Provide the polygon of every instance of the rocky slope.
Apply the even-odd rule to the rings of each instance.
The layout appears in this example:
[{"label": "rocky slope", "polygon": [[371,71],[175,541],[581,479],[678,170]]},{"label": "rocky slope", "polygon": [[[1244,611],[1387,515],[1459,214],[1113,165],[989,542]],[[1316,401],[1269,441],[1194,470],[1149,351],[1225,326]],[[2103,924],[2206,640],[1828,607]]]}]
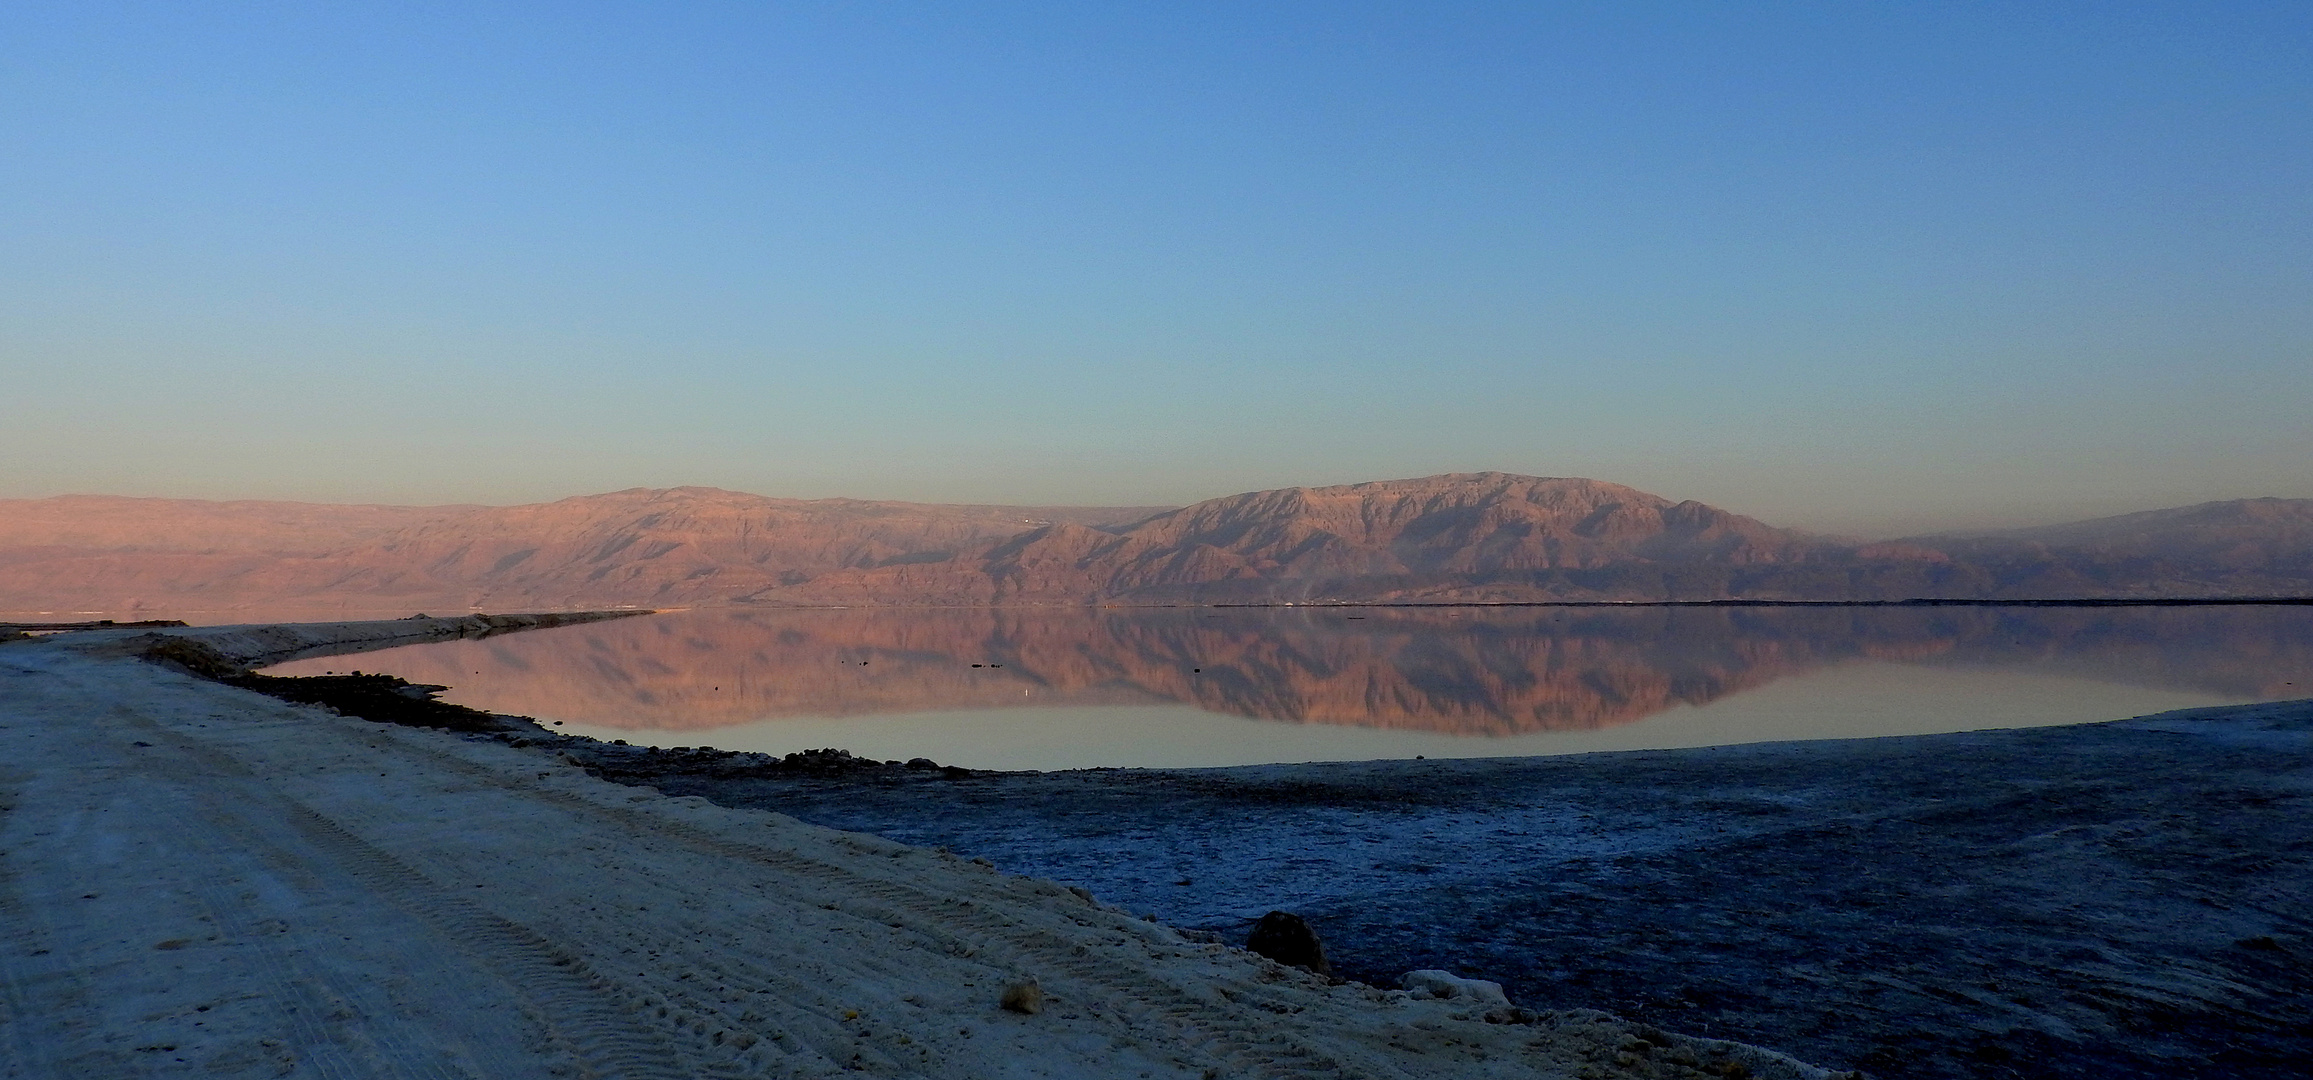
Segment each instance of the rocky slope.
[{"label": "rocky slope", "polygon": [[750,601],[796,604],[1248,603],[1781,600],[2142,598],[2313,595],[2313,500],[2262,499],[2210,504],[1986,537],[1929,537],[1869,544],[1781,529],[1695,501],[1678,502],[1598,480],[1477,473],[1319,488],[1287,488],[1207,501],[1121,528],[1095,529],[1059,522],[948,560],[903,566],[856,567],[754,592]]},{"label": "rocky slope", "polygon": [[1860,545],[1778,528],[1697,502],[1678,502],[1597,480],[1477,473],[1319,488],[1286,488],[1206,501],[1112,532],[1059,522],[944,562],[892,567],[856,568],[763,590],[748,599],[776,603],[1063,603],[1486,602],[1564,599],[1677,600],[1725,598],[1838,599],[1977,594],[1986,583],[1982,576],[1931,549],[1906,545]]}]

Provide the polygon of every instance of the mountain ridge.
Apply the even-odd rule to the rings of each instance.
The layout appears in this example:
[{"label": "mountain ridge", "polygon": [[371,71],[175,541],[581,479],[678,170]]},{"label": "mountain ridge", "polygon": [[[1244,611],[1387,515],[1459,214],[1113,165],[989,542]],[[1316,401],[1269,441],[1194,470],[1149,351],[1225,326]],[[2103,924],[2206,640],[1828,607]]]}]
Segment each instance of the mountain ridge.
[{"label": "mountain ridge", "polygon": [[241,611],[305,604],[367,610],[752,604],[810,606],[1294,603],[1480,603],[1569,601],[2141,598],[2313,594],[2313,500],[2236,499],[2025,530],[1864,542],[1785,528],[1693,500],[1675,501],[1607,481],[1485,472],[1239,493],[1182,507],[1028,507],[838,499],[784,500],[708,487],[636,488],[527,505],[410,507],[79,496],[0,501],[0,610]]},{"label": "mountain ridge", "polygon": [[[858,569],[753,598],[807,600],[900,592],[964,603],[1066,602],[1070,598],[1192,603],[1322,599],[1345,589],[1374,599],[1371,583],[1429,576],[1496,577],[1521,570],[1595,569],[1630,560],[1743,563],[1791,560],[1818,541],[1693,501],[1678,503],[1605,481],[1488,472],[1251,492],[1193,504],[1113,532],[1056,524],[987,547],[976,569],[955,565],[900,574]],[[1399,584],[1384,590],[1393,597],[1414,585]]]}]

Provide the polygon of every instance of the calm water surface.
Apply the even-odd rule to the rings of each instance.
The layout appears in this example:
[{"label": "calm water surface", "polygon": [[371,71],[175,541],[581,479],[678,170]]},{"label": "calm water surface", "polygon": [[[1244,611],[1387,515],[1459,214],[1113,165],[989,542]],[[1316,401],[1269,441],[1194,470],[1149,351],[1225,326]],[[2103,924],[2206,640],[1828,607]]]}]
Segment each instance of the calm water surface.
[{"label": "calm water surface", "polygon": [[450,687],[445,700],[559,723],[561,730],[642,744],[785,752],[832,745],[877,758],[923,757],[973,767],[1201,766],[1384,758],[1547,754],[2082,723],[2179,708],[2313,697],[2313,607],[2216,608],[1316,609],[694,611],[279,665],[276,674],[374,670]]}]

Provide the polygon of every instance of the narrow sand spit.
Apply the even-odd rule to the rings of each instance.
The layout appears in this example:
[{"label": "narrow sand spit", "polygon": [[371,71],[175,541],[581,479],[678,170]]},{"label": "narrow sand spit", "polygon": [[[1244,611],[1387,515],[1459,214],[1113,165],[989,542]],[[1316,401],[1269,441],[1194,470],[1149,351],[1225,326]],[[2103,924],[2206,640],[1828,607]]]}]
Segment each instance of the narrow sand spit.
[{"label": "narrow sand spit", "polygon": [[[1127,915],[1048,882],[1015,877],[944,853],[603,782],[495,741],[382,725],[288,704],[128,658],[117,631],[0,645],[0,1058],[9,1077],[698,1077],[702,1076],[1199,1077],[1828,1076],[1823,1071],[1753,1047],[1672,1036],[1593,1013],[1483,1015],[1488,1005],[1336,984]],[[396,636],[459,633],[452,619],[180,630],[244,661],[362,649]],[[1033,977],[1046,997],[1034,1016],[1001,1009],[1006,989]]]}]

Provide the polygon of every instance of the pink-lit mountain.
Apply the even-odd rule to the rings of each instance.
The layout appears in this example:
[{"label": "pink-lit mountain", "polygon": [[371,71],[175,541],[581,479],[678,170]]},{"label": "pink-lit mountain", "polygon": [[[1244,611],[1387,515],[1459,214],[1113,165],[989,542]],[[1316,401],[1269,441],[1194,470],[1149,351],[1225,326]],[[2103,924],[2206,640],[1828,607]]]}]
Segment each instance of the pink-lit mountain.
[{"label": "pink-lit mountain", "polygon": [[1868,544],[1783,529],[1697,502],[1676,502],[1602,481],[1484,473],[1239,494],[1178,509],[973,506],[769,498],[707,488],[638,489],[523,506],[404,507],[72,497],[0,502],[0,611],[88,611],[219,618],[237,612],[535,609],[635,605],[1018,605],[1615,600],[2143,597],[2313,594],[2313,500],[2240,500],[2001,534]]}]

